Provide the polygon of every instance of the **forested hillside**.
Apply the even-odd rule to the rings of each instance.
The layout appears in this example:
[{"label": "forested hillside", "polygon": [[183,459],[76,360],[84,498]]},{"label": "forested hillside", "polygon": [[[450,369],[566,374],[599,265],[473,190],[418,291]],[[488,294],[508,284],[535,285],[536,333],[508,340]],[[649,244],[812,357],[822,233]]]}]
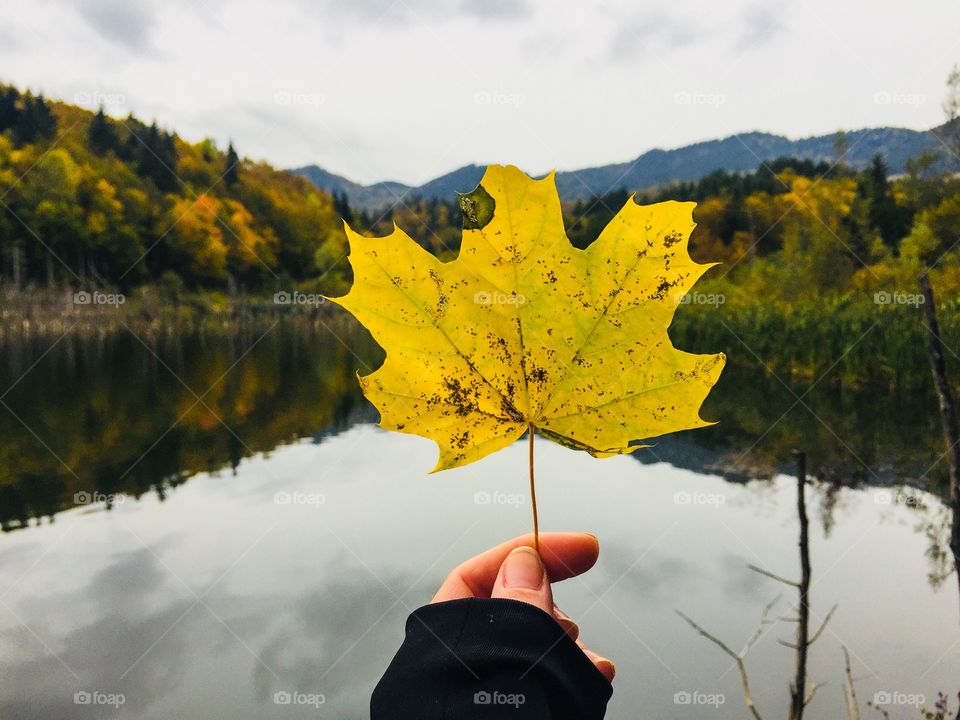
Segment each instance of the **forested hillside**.
[{"label": "forested hillside", "polygon": [[109,286],[127,290],[152,282],[174,291],[212,289],[250,291],[296,287],[325,275],[332,288],[343,284],[345,238],[332,198],[304,179],[262,163],[241,159],[232,146],[222,150],[209,140],[191,144],[170,131],[132,116],[117,119],[0,85],[0,271],[6,284],[15,288]]},{"label": "forested hillside", "polygon": [[[214,291],[265,298],[280,290],[341,294],[351,281],[341,217],[362,233],[384,235],[396,224],[441,259],[452,259],[459,249],[461,217],[456,198],[411,198],[386,213],[351,207],[346,193],[328,195],[299,176],[239,157],[233,147],[219,148],[210,140],[191,144],[169,131],[131,116],[118,120],[4,86],[0,96],[0,266],[5,288],[59,290],[112,287],[128,293],[147,286],[165,296]],[[940,155],[925,153],[906,162],[904,175],[893,178],[880,154],[861,170],[842,162],[779,158],[746,173],[718,171],[696,181],[666,184],[637,196],[636,201],[695,200],[697,227],[691,240],[693,256],[703,262],[718,262],[677,314],[672,335],[679,346],[693,350],[717,347],[759,357],[773,369],[813,374],[835,362],[844,376],[898,384],[927,382],[922,332],[917,305],[916,277],[929,267],[942,305],[942,322],[947,341],[960,348],[960,229],[960,180],[942,170],[955,140],[945,136]],[[585,248],[630,196],[624,189],[603,196],[563,203],[566,224],[572,243]],[[730,336],[739,338],[743,347],[729,348]]]},{"label": "forested hillside", "polygon": [[[940,159],[928,154],[909,161],[906,175],[893,179],[880,155],[861,171],[844,164],[781,158],[748,173],[715,172],[695,182],[672,184],[635,196],[638,203],[693,199],[697,204],[690,252],[698,261],[721,263],[709,271],[690,296],[681,299],[671,335],[678,346],[700,352],[721,346],[737,360],[759,360],[777,372],[816,376],[830,369],[835,378],[875,381],[882,384],[924,386],[929,380],[916,277],[929,268],[940,301],[942,330],[951,349],[960,347],[960,179],[937,170]],[[353,224],[374,234],[386,234],[394,220],[423,246],[445,260],[458,252],[460,215],[455,201],[415,200],[379,220],[366,211],[348,211]],[[585,248],[631,196],[624,189],[591,200],[564,203],[567,233],[574,244]],[[958,356],[950,354],[947,363],[958,365]]]}]

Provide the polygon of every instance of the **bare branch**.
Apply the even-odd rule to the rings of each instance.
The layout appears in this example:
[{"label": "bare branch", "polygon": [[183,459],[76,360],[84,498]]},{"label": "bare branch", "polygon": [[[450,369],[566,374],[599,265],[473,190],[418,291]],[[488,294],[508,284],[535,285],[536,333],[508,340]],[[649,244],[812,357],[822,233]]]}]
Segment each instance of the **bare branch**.
[{"label": "bare branch", "polygon": [[821,683],[817,683],[813,683],[807,696],[804,703],[805,706],[809,705],[813,699],[818,689],[828,684],[827,682]]},{"label": "bare branch", "polygon": [[753,716],[755,720],[763,720],[763,718],[755,706],[753,700],[749,685],[749,680],[747,671],[742,656],[736,653],[727,645],[718,638],[707,631],[686,615],[678,610],[674,611],[683,619],[699,634],[716,645],[733,660],[736,664],[740,673],[743,691],[744,702],[747,708]]},{"label": "bare branch", "polygon": [[836,603],[829,611],[818,629],[807,643],[808,646],[812,645],[820,636],[825,629],[837,607]]},{"label": "bare branch", "polygon": [[792,587],[799,587],[799,583],[782,577],[752,564],[748,564],[747,568],[753,571],[782,583],[786,584]]},{"label": "bare branch", "polygon": [[859,705],[857,699],[855,687],[855,681],[852,674],[849,654],[845,646],[842,646],[847,682],[844,686],[844,694],[846,702],[847,714],[847,720],[861,720]]},{"label": "bare branch", "polygon": [[[809,648],[821,636],[837,607],[835,604],[828,613],[815,633],[806,643]],[[798,650],[800,646],[796,643],[778,639],[778,643],[791,649]]]},{"label": "bare branch", "polygon": [[680,610],[675,610],[675,613],[683,619],[699,634],[712,642],[722,649],[732,659],[736,661],[741,659],[740,655],[734,652],[729,646],[707,631]]},{"label": "bare branch", "polygon": [[775,622],[768,618],[769,612],[779,601],[783,595],[779,594],[769,602],[763,609],[758,626],[753,634],[748,640],[740,654],[741,657],[745,657],[754,644],[764,635],[764,628]]}]

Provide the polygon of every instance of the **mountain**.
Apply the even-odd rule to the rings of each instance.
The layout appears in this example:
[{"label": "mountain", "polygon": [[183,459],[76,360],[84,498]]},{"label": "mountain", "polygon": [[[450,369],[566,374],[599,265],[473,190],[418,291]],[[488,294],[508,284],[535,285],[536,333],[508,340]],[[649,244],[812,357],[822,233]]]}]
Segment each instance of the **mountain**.
[{"label": "mountain", "polygon": [[317,188],[331,193],[346,194],[351,204],[366,208],[374,208],[391,206],[402,199],[412,188],[399,182],[385,181],[366,186],[352,181],[344,177],[328,171],[316,165],[312,165],[290,170],[294,174],[302,176],[314,184]]},{"label": "mountain", "polygon": [[[696,180],[717,169],[746,172],[756,169],[760,164],[781,157],[794,157],[816,161],[832,161],[836,156],[836,134],[831,134],[792,140],[783,136],[760,132],[749,132],[669,150],[655,149],[642,154],[633,161],[557,173],[556,180],[561,197],[568,200],[584,199],[622,188],[637,190],[675,181]],[[409,196],[452,199],[455,192],[467,192],[477,185],[483,175],[483,166],[469,165],[414,187],[395,182],[361,185],[313,165],[291,170],[296,174],[304,176],[320,188],[332,192],[345,193],[353,206],[370,210],[387,207]],[[943,152],[943,146],[932,132],[900,128],[882,127],[847,132],[845,163],[857,169],[865,167],[876,153],[883,154],[892,174],[904,173],[907,160],[928,151]]]},{"label": "mountain", "polygon": [[389,207],[398,203],[406,197],[443,198],[453,198],[456,192],[468,191],[476,187],[482,177],[485,167],[477,165],[468,165],[431,180],[424,184],[416,187],[393,181],[386,181],[368,185],[362,185],[339,175],[330,172],[316,165],[304,166],[290,171],[309,180],[317,187],[330,193],[346,194],[351,205],[370,210]]},{"label": "mountain", "polygon": [[[696,180],[717,169],[746,172],[756,169],[760,164],[781,157],[793,157],[815,161],[833,161],[836,157],[836,135],[824,135],[795,140],[769,133],[751,132],[699,143],[672,150],[654,149],[643,154],[631,162],[557,173],[557,183],[560,196],[569,199],[579,199],[621,188],[637,190],[675,181]],[[918,131],[899,128],[874,128],[846,133],[847,152],[844,158],[846,164],[859,169],[865,167],[876,153],[885,157],[891,173],[902,173],[909,158],[918,156],[925,151],[943,148],[930,131]]]}]

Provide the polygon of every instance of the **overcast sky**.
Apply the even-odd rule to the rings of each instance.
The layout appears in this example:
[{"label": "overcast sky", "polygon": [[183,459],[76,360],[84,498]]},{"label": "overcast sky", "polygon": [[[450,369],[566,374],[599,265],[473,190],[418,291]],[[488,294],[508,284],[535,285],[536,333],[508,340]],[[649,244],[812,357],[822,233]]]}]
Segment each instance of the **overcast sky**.
[{"label": "overcast sky", "polygon": [[0,0],[0,80],[92,106],[104,100],[113,114],[154,118],[193,141],[212,136],[222,145],[232,138],[242,154],[284,167],[314,163],[363,183],[389,178],[415,184],[468,163],[511,162],[533,173],[627,161],[652,147],[674,147],[756,128],[795,137],[884,124],[923,129],[941,123],[945,77],[960,55],[960,4],[955,0],[844,2],[840,0],[699,0],[587,2],[534,0],[191,0]]}]

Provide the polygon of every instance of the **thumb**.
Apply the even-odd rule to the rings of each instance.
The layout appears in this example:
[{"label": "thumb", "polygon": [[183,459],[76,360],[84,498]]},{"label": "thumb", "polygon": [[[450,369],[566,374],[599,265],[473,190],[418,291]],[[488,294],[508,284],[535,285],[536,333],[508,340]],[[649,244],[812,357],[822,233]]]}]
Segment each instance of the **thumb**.
[{"label": "thumb", "polygon": [[517,600],[534,605],[552,616],[553,612],[553,601],[551,587],[545,568],[539,555],[532,547],[522,546],[514,549],[504,560],[491,593],[491,597]]}]

